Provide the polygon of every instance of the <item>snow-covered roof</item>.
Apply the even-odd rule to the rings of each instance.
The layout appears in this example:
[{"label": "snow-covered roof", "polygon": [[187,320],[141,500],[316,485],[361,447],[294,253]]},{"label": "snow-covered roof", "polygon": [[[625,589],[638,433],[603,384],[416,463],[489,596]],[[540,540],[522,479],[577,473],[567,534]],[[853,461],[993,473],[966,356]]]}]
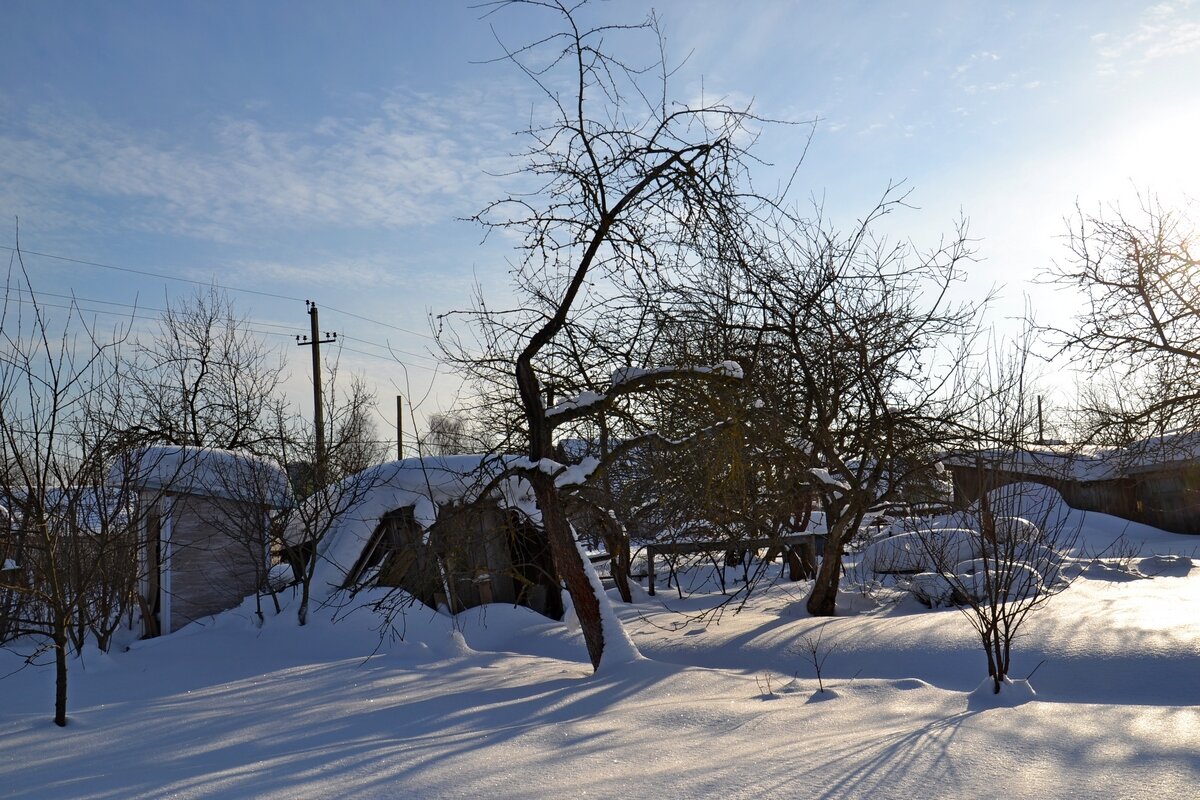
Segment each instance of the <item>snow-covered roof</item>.
[{"label": "snow-covered roof", "polygon": [[[329,526],[317,548],[318,561],[312,585],[331,591],[341,588],[385,513],[401,508],[412,508],[415,521],[425,530],[434,524],[440,507],[474,501],[508,468],[533,465],[527,459],[515,456],[457,455],[406,459],[378,465],[324,490],[324,501],[336,510],[336,518]],[[520,509],[533,518],[539,517],[531,485],[520,476],[512,475],[495,482],[489,493],[501,507]],[[304,541],[304,511],[313,507],[310,503],[292,520],[284,535],[288,543],[294,545]],[[569,469],[561,472],[559,479],[577,476]],[[536,466],[563,468],[553,461]]]},{"label": "snow-covered roof", "polygon": [[1043,477],[1073,480],[1083,482],[1107,480],[1200,460],[1200,431],[1188,431],[1146,438],[1122,447],[1098,447],[1059,445],[1030,445],[1015,449],[989,449],[949,455],[945,460],[950,466],[973,467],[980,458],[984,467]]},{"label": "snow-covered roof", "polygon": [[1200,460],[1200,431],[1183,431],[1147,438],[1133,443],[1122,450],[1121,455],[1125,472],[1132,474],[1183,462],[1192,462]]},{"label": "snow-covered roof", "polygon": [[284,470],[277,464],[245,452],[174,445],[141,448],[128,456],[118,459],[109,467],[108,480],[110,485],[263,503],[279,509],[291,504],[290,484]]},{"label": "snow-covered roof", "polygon": [[1120,471],[1117,463],[1112,460],[1108,451],[1096,449],[1073,449],[1062,446],[1045,445],[1025,447],[1017,449],[997,448],[949,454],[943,461],[951,467],[975,467],[977,463],[990,470],[1002,470],[1041,477],[1085,481],[1097,481],[1118,477]]}]

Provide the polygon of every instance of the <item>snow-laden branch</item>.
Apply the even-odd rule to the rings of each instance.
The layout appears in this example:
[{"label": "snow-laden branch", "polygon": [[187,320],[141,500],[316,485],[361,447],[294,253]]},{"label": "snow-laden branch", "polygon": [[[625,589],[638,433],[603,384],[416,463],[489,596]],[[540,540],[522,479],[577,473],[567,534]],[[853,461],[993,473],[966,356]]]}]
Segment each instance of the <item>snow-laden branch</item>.
[{"label": "snow-laden branch", "polygon": [[809,474],[818,480],[821,484],[846,491],[850,491],[851,487],[847,482],[832,475],[827,469],[818,467],[813,467],[808,470]]},{"label": "snow-laden branch", "polygon": [[674,381],[693,379],[722,382],[741,381],[744,377],[742,367],[735,361],[724,361],[718,364],[690,366],[676,365],[645,369],[633,367],[620,368],[612,373],[609,389],[604,393],[587,390],[574,397],[564,400],[546,410],[545,415],[552,425],[557,425],[587,416],[610,405],[618,397]]}]

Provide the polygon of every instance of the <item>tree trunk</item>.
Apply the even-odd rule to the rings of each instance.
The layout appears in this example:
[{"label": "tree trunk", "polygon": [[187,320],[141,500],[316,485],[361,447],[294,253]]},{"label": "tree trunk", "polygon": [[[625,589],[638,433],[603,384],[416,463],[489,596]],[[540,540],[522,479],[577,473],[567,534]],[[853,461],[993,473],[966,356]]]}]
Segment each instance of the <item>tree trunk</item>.
[{"label": "tree trunk", "polygon": [[998,642],[995,629],[990,629],[981,634],[985,652],[987,656],[989,676],[993,679],[993,692],[998,695],[1001,690],[1001,684],[1004,674],[999,661],[1000,652],[998,648]]},{"label": "tree trunk", "polygon": [[67,724],[68,653],[68,640],[65,620],[56,619],[53,636],[55,652],[56,675],[55,696],[55,714],[54,721],[57,726],[64,728]]},{"label": "tree trunk", "polygon": [[796,581],[814,578],[817,574],[818,568],[816,557],[815,545],[811,539],[789,547],[785,550],[785,555],[789,569],[789,580]]},{"label": "tree trunk", "polygon": [[619,594],[623,602],[632,603],[632,595],[629,587],[630,573],[630,560],[628,538],[619,528],[613,532],[606,542],[610,556],[610,572]]},{"label": "tree trunk", "polygon": [[538,470],[528,475],[542,515],[543,526],[557,573],[564,582],[572,600],[593,668],[599,667],[604,648],[604,640],[599,601],[587,576],[579,550],[576,546],[552,477]]},{"label": "tree trunk", "polygon": [[302,595],[297,614],[298,625],[306,626],[310,600],[310,589],[312,578],[312,574],[307,574],[302,581]]},{"label": "tree trunk", "polygon": [[834,616],[836,612],[836,602],[841,570],[842,544],[840,535],[831,532],[828,536],[821,561],[812,590],[806,604],[809,614],[813,616]]}]

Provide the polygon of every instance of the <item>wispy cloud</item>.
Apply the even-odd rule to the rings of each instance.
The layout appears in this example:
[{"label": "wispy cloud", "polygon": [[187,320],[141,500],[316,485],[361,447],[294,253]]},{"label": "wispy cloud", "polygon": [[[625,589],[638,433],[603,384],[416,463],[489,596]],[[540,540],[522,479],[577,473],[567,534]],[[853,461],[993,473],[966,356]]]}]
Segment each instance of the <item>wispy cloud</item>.
[{"label": "wispy cloud", "polygon": [[961,76],[971,71],[980,64],[986,64],[1000,60],[1000,55],[991,51],[979,51],[972,54],[964,61],[956,66],[952,71],[952,76],[956,78]]},{"label": "wispy cloud", "polygon": [[444,98],[407,92],[383,99],[367,117],[326,117],[301,128],[279,129],[249,118],[231,117],[216,121],[198,136],[176,137],[161,130],[133,130],[92,113],[41,106],[0,126],[0,200],[55,217],[72,216],[77,224],[89,224],[85,216],[117,201],[123,224],[131,228],[222,239],[253,227],[293,229],[323,224],[351,227],[398,227],[429,224],[470,212],[497,192],[485,172],[498,170],[497,145],[507,136],[510,117],[498,112],[497,102],[475,91]]},{"label": "wispy cloud", "polygon": [[1184,54],[1200,49],[1200,21],[1188,16],[1192,6],[1191,0],[1180,0],[1176,2],[1164,2],[1147,8],[1131,32],[1120,35],[1100,33],[1091,37],[1100,59],[1097,71],[1102,75],[1118,74],[1124,68],[1137,69],[1155,60]]}]

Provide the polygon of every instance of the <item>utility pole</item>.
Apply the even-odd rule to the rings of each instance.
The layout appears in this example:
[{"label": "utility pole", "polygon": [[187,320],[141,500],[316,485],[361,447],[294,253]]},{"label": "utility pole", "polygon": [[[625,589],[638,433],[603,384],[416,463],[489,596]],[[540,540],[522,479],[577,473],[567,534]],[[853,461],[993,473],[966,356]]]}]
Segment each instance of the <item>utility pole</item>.
[{"label": "utility pole", "polygon": [[314,468],[315,487],[323,487],[325,479],[325,441],[321,373],[320,344],[336,342],[337,332],[325,332],[326,338],[322,339],[318,319],[318,307],[314,302],[306,300],[310,322],[310,336],[296,336],[298,346],[312,346],[313,387],[314,391],[314,420],[316,439],[316,462]]},{"label": "utility pole", "polygon": [[396,407],[397,411],[396,418],[397,442],[397,459],[402,461],[403,457],[403,409],[402,405],[403,401],[402,395],[396,395]]},{"label": "utility pole", "polygon": [[1038,442],[1039,446],[1045,445],[1043,426],[1043,416],[1042,395],[1037,395],[1037,414]]}]

